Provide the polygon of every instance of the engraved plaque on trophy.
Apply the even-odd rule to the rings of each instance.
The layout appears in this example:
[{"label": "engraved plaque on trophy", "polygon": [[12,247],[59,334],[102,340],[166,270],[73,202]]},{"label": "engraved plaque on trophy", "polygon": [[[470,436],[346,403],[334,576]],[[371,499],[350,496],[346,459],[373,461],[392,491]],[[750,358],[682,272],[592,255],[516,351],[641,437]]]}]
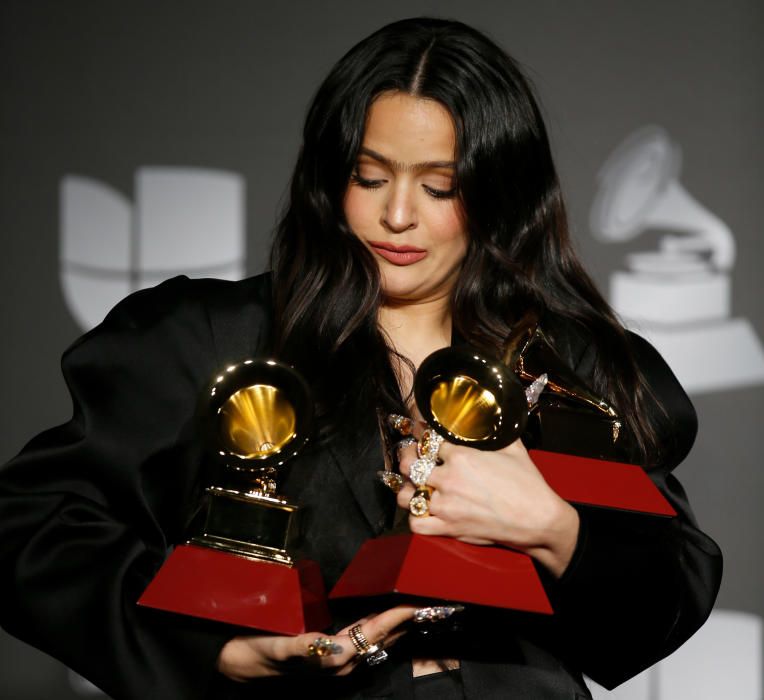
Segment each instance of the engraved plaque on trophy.
[{"label": "engraved plaque on trophy", "polygon": [[201,524],[185,543],[177,546],[138,601],[142,605],[277,633],[294,634],[327,626],[330,622],[320,570],[315,562],[302,560],[294,555],[300,536],[301,507],[278,495],[278,480],[280,472],[307,442],[313,416],[313,405],[307,385],[295,370],[277,361],[248,359],[228,367],[215,377],[208,394],[208,442],[218,464],[214,485],[208,486]]}]

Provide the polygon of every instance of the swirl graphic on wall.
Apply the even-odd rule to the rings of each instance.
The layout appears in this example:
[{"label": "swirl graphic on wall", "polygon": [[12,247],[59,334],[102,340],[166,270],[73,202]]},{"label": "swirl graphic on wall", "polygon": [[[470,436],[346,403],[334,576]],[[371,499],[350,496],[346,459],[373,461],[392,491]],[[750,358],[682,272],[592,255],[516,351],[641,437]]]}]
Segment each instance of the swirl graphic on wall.
[{"label": "swirl graphic on wall", "polygon": [[78,175],[66,175],[62,180],[60,190],[60,278],[64,298],[74,318],[83,331],[98,324],[113,306],[131,292],[154,285],[172,276],[183,274],[193,277],[214,277],[234,280],[241,279],[245,272],[245,221],[244,178],[237,173],[201,168],[152,166],[137,169],[133,204],[127,196],[99,180]]},{"label": "swirl graphic on wall", "polygon": [[598,174],[599,188],[590,212],[591,233],[605,242],[626,242],[649,230],[662,231],[657,250],[632,253],[626,256],[626,270],[615,270],[610,279],[610,303],[626,325],[647,337],[662,354],[688,392],[696,394],[764,383],[764,349],[748,319],[732,317],[732,271],[735,259],[735,240],[728,226],[687,192],[680,182],[681,150],[661,127],[649,126],[632,133],[610,155]]}]

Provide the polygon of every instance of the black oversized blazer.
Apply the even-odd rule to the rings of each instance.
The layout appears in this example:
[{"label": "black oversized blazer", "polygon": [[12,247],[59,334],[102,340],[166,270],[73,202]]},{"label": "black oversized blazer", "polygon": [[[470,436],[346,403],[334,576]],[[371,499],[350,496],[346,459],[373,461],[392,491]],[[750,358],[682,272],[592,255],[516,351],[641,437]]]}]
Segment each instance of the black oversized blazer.
[{"label": "black oversized blazer", "polygon": [[[289,690],[316,697],[413,697],[408,654],[421,654],[415,634],[395,648],[392,660],[372,670],[361,668],[345,679],[310,677],[307,681],[259,680],[244,684],[229,682],[214,670],[216,657],[235,629],[137,607],[135,602],[174,544],[182,541],[206,479],[198,418],[199,398],[218,369],[233,361],[269,352],[271,283],[265,275],[235,283],[177,278],[123,300],[98,327],[81,338],[64,355],[62,366],[73,400],[73,419],[34,438],[0,473],[0,622],[9,632],[55,656],[117,699],[268,698]],[[438,640],[440,652],[460,658],[466,698],[588,698],[581,672],[612,688],[679,646],[708,616],[720,583],[721,556],[716,544],[697,529],[680,485],[669,472],[688,452],[697,429],[692,406],[661,358],[647,343],[633,336],[634,351],[653,390],[668,411],[660,425],[665,451],[650,475],[680,513],[675,520],[642,519],[626,513],[580,508],[581,532],[573,561],[560,581],[546,581],[556,612],[553,617],[499,613],[467,615],[461,629]],[[375,416],[369,416],[369,429],[307,451],[289,469],[282,489],[286,495],[307,505],[306,554],[319,562],[330,587],[364,540],[381,532],[394,509],[393,498],[373,477],[384,461]],[[560,353],[586,381],[592,370],[593,352],[588,340],[552,320],[548,327]]]}]

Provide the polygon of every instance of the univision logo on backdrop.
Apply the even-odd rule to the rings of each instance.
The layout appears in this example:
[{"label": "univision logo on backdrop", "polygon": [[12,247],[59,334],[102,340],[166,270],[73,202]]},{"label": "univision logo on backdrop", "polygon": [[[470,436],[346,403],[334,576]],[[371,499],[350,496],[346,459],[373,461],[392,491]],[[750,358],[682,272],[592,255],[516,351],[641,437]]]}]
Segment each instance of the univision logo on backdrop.
[{"label": "univision logo on backdrop", "polygon": [[657,250],[633,252],[626,256],[626,270],[616,270],[610,278],[610,303],[626,324],[649,339],[663,355],[689,394],[696,394],[764,383],[764,349],[751,323],[746,319],[732,315],[732,275],[736,250],[735,241],[729,226],[686,191],[680,182],[681,150],[661,127],[649,126],[631,133],[608,157],[599,174],[599,190],[591,207],[590,224],[593,234],[605,242],[627,242],[650,230],[662,233]]},{"label": "univision logo on backdrop", "polygon": [[245,276],[245,189],[243,177],[236,173],[210,169],[150,166],[138,169],[135,176],[134,201],[100,180],[76,175],[65,175],[60,190],[60,275],[63,294],[68,307],[80,327],[87,330],[98,324],[112,307],[129,293],[151,286],[178,274],[236,280]]}]

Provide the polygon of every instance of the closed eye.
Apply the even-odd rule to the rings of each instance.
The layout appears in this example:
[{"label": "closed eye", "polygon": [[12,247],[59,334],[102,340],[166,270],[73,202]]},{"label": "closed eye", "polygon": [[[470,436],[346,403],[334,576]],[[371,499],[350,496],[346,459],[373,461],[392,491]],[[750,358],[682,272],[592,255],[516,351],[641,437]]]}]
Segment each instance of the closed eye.
[{"label": "closed eye", "polygon": [[385,183],[385,179],[368,179],[361,177],[359,173],[356,171],[351,174],[352,181],[364,188],[371,189],[375,189],[381,187],[381,185]]},{"label": "closed eye", "polygon": [[448,190],[444,190],[433,188],[427,185],[422,185],[424,189],[428,194],[437,199],[449,199],[455,197],[457,192],[457,188],[453,187]]},{"label": "closed eye", "polygon": [[[388,181],[385,179],[370,179],[362,177],[357,170],[352,173],[351,178],[353,182],[366,189],[377,189]],[[456,196],[457,190],[456,186],[446,190],[435,188],[422,183],[422,187],[427,194],[436,199],[450,199]]]}]

